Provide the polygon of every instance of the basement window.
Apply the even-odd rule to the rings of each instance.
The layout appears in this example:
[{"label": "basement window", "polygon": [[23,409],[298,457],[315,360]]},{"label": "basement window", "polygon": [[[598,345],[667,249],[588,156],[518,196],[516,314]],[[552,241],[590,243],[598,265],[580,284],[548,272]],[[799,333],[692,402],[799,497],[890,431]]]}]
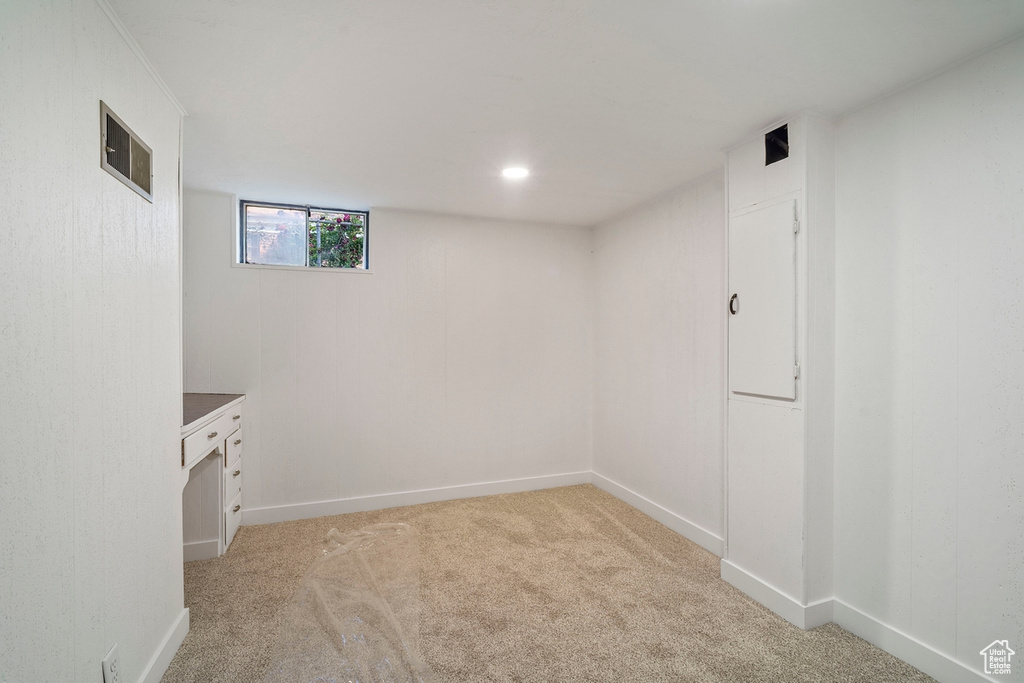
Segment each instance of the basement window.
[{"label": "basement window", "polygon": [[365,270],[367,266],[367,246],[368,212],[362,211],[257,202],[242,200],[240,204],[240,219],[239,262],[253,265]]}]

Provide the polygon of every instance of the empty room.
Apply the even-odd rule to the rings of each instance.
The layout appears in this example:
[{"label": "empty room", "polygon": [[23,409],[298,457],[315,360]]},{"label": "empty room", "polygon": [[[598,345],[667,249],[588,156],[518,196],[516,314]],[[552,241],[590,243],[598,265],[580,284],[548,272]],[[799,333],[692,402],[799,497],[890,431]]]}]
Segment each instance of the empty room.
[{"label": "empty room", "polygon": [[6,214],[0,273],[0,683],[455,681],[1024,681],[1024,2],[1013,0],[684,0],[678,2],[269,0],[0,0],[0,198]]}]

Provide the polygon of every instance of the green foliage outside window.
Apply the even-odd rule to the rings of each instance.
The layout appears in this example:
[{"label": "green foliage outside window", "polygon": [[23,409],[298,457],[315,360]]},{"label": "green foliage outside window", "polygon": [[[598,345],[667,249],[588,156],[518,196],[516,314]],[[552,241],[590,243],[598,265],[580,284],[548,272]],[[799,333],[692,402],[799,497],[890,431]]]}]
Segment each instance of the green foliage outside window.
[{"label": "green foliage outside window", "polygon": [[363,214],[358,214],[310,210],[308,236],[309,244],[309,265],[317,267],[342,268],[364,268],[365,221]]}]

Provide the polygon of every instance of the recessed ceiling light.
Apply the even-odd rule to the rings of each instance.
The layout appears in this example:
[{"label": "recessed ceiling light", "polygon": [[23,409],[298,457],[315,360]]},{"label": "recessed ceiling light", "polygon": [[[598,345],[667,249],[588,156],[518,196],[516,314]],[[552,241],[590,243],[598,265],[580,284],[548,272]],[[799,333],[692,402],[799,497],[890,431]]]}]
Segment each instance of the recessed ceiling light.
[{"label": "recessed ceiling light", "polygon": [[522,167],[508,167],[503,169],[502,174],[505,178],[514,179],[521,179],[527,177],[529,174],[529,169]]}]

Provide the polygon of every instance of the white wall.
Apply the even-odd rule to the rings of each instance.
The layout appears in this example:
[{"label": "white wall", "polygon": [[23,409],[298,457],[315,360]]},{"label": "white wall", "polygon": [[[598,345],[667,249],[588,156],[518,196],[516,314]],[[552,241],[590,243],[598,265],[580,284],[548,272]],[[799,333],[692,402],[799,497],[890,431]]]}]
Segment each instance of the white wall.
[{"label": "white wall", "polygon": [[1024,41],[1018,40],[938,77],[843,118],[837,132],[836,423],[835,498],[836,550],[835,588],[837,599],[869,618],[904,633],[979,672],[981,649],[995,639],[1008,639],[1019,654],[1024,643],[1024,382],[1024,77]]},{"label": "white wall", "polygon": [[[4,262],[0,272],[0,510],[0,681],[101,681],[100,661],[114,641],[119,644],[123,681],[137,681],[146,673],[159,678],[167,661],[151,662],[170,634],[170,655],[184,635],[182,579],[180,489],[180,302],[178,260],[178,113],[94,0],[0,3],[0,202],[4,216],[0,247]],[[101,98],[155,150],[154,204],[148,203],[100,168],[99,102]]]},{"label": "white wall", "polygon": [[595,232],[596,330],[594,473],[640,496],[623,496],[667,524],[722,554],[723,520],[723,461],[725,334],[725,250],[726,246],[724,177],[718,173],[599,226]]},{"label": "white wall", "polygon": [[589,471],[592,433],[592,233],[583,229],[382,210],[371,211],[369,239],[371,274],[322,271],[290,271],[232,266],[236,203],[231,196],[199,192],[185,193],[186,386],[189,391],[246,392],[247,436],[243,498],[247,523],[347,508],[309,507],[260,513],[260,509]]},{"label": "white wall", "polygon": [[[721,576],[803,629],[831,621],[833,530],[834,300],[834,138],[832,121],[817,114],[805,113],[787,118],[789,157],[765,166],[765,134],[781,122],[774,123],[728,152],[727,166],[730,231],[729,293],[739,293],[739,313],[729,317],[731,333],[740,337],[730,340],[727,446],[727,546]],[[794,335],[777,360],[792,383],[786,388],[784,375],[776,390],[781,397],[793,390],[792,399],[753,395],[750,382],[766,348],[743,318],[753,299],[751,287],[774,286],[790,289],[794,313],[778,332]],[[750,269],[762,256],[745,243],[751,225],[765,226],[765,216],[774,216],[782,249],[793,258],[795,280],[752,283]],[[793,211],[799,219],[799,230],[792,232]],[[733,363],[737,352],[746,365]],[[792,373],[792,363],[799,364],[799,373]]]}]

